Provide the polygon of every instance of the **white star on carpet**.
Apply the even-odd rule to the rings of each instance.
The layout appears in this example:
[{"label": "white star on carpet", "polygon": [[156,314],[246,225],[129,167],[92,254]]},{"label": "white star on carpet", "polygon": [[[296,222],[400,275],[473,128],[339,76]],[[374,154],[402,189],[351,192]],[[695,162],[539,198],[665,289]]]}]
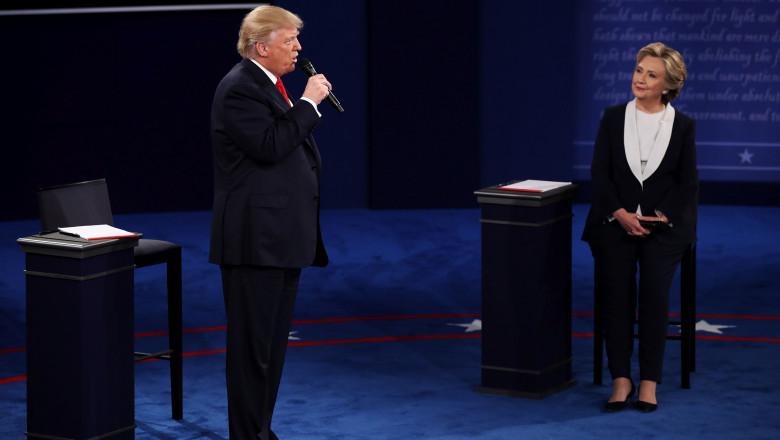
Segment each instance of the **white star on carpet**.
[{"label": "white star on carpet", "polygon": [[479,319],[475,319],[470,323],[458,324],[450,323],[447,325],[454,326],[464,327],[466,333],[476,331],[481,331],[482,329],[482,321]]},{"label": "white star on carpet", "polygon": [[290,331],[288,335],[288,340],[300,340],[300,338],[293,336],[298,331]]},{"label": "white star on carpet", "polygon": [[696,323],[695,327],[695,331],[702,331],[709,332],[717,334],[724,334],[720,329],[731,328],[737,327],[732,325],[715,325],[711,324],[704,320],[701,320]]},{"label": "white star on carpet", "polygon": [[752,164],[752,160],[751,160],[754,154],[753,153],[749,153],[746,147],[743,153],[738,153],[741,159],[741,163],[745,163]]}]

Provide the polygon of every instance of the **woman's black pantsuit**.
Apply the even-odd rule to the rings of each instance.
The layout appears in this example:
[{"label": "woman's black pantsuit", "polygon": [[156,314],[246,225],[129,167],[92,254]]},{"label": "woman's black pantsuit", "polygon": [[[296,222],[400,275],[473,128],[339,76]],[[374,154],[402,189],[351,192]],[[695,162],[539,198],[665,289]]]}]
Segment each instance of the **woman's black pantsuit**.
[{"label": "woman's black pantsuit", "polygon": [[[639,313],[638,321],[640,379],[661,382],[663,357],[667,331],[670,288],[677,268],[688,245],[667,245],[651,238],[627,237],[623,240],[608,247],[596,245],[591,246],[594,257],[596,282],[601,294],[601,313],[606,341],[608,364],[612,377],[631,377],[630,360],[634,345],[634,316],[638,306]],[[637,284],[637,267],[639,271],[639,279]]]},{"label": "woman's black pantsuit", "polygon": [[[696,241],[698,182],[695,146],[695,122],[669,105],[646,168],[641,170],[635,126],[635,103],[631,102],[605,109],[596,139],[591,174],[593,189],[593,201],[582,238],[589,243],[594,257],[596,288],[600,291],[603,323],[609,367],[612,378],[631,377],[630,368],[634,342],[634,321],[638,319],[640,379],[661,382],[663,357],[668,323],[669,293],[675,272],[688,245]],[[612,215],[621,208],[648,216],[665,215],[672,227],[669,231],[653,231],[648,237],[629,236]]]}]

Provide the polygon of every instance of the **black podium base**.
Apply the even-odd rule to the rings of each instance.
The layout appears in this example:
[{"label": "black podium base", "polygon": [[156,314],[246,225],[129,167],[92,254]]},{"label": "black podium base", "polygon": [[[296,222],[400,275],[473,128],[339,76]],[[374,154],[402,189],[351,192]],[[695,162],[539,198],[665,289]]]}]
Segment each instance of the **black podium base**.
[{"label": "black podium base", "polygon": [[531,392],[518,390],[514,390],[502,388],[493,388],[482,386],[476,387],[475,391],[480,393],[524,398],[540,400],[562,391],[563,391],[576,385],[577,381],[572,379],[568,381],[546,389],[539,392]]},{"label": "black podium base", "polygon": [[492,187],[476,191],[481,208],[482,250],[482,341],[481,386],[475,389],[478,392],[536,399],[541,399],[576,385],[571,375],[571,231],[573,185],[565,185],[558,189],[540,193],[531,193],[501,190]]},{"label": "black podium base", "polygon": [[134,272],[133,248],[138,239],[120,239],[88,240],[54,233],[17,239],[25,253],[27,340],[26,360],[27,380],[27,438],[43,440],[131,440],[135,439],[134,396],[134,359],[133,294]]},{"label": "black podium base", "polygon": [[[94,437],[88,440],[134,440],[134,431],[137,427],[137,423],[133,425],[107,433]],[[56,437],[45,434],[38,434],[30,432],[25,432],[25,436],[29,439],[52,440],[78,440],[74,439],[61,437]]]},{"label": "black podium base", "polygon": [[[543,368],[513,368],[485,365],[481,365],[482,386],[478,387],[475,391],[484,393],[536,399],[541,399],[574,386],[577,382],[571,378],[571,365],[574,359],[570,357],[559,362],[554,363]],[[514,360],[514,364],[518,365],[524,363],[520,360]]]}]

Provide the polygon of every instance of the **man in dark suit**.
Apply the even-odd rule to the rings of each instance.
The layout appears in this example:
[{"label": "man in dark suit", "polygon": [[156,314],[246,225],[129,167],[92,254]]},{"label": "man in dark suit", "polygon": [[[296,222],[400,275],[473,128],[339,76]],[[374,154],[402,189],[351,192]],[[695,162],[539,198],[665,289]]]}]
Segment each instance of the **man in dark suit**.
[{"label": "man in dark suit", "polygon": [[239,35],[238,50],[243,58],[220,82],[214,96],[211,118],[215,187],[209,261],[220,266],[227,319],[227,341],[226,370],[230,439],[277,439],[270,426],[283,366],[301,267],[327,265],[328,258],[322,242],[319,224],[319,206],[321,158],[312,135],[321,118],[317,106],[328,94],[331,85],[322,74],[310,77],[301,99],[293,103],[287,96],[280,77],[294,70],[301,47],[297,37],[303,22],[296,15],[277,7],[260,5],[243,19]]}]

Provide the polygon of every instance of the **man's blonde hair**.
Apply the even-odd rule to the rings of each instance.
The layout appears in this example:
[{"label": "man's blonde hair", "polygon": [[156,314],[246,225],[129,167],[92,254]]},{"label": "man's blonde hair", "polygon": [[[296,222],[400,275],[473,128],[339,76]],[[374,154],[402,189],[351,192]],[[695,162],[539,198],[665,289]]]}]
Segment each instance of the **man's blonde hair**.
[{"label": "man's blonde hair", "polygon": [[287,27],[291,27],[300,30],[303,26],[303,21],[296,15],[282,8],[268,5],[263,5],[254,9],[246,15],[242,22],[239,32],[239,37],[237,45],[237,49],[243,58],[252,59],[256,56],[256,43],[261,42],[270,43],[276,36],[279,29]]}]

